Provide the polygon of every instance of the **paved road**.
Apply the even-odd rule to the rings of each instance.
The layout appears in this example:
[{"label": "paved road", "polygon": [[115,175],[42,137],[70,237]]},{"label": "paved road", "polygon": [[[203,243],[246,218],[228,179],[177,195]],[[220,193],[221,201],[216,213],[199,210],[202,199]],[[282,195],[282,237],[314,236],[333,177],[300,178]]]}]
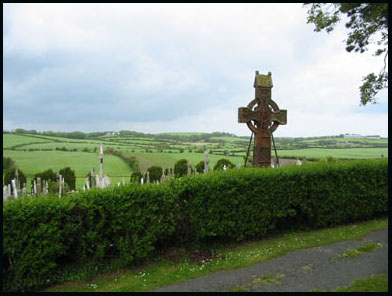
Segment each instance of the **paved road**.
[{"label": "paved road", "polygon": [[[354,279],[369,277],[374,274],[388,273],[388,229],[368,233],[363,240],[353,241],[342,241],[330,245],[292,251],[283,256],[245,268],[228,271],[220,271],[202,277],[189,280],[172,285],[158,288],[155,292],[189,292],[194,291],[201,292],[228,291],[236,287],[243,291],[272,292],[307,292],[313,289],[334,290],[338,287],[350,286]],[[354,258],[336,259],[337,255],[341,254],[348,249],[370,243],[381,243],[382,247]],[[267,276],[273,280],[269,282],[263,281]]]}]

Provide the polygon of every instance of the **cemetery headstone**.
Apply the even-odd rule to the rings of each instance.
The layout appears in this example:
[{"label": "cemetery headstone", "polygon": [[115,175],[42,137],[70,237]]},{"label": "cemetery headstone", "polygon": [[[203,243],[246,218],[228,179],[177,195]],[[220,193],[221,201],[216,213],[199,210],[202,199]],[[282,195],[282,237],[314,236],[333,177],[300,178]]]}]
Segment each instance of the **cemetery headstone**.
[{"label": "cemetery headstone", "polygon": [[38,195],[37,192],[37,184],[36,180],[33,181],[34,187],[34,195],[38,196],[36,195]]},{"label": "cemetery headstone", "polygon": [[13,188],[14,198],[18,198],[18,191],[16,185],[16,183],[15,179],[13,179],[11,180],[12,188]]},{"label": "cemetery headstone", "polygon": [[208,153],[209,152],[205,152],[204,163],[204,173],[208,173],[209,158]]},{"label": "cemetery headstone", "polygon": [[272,81],[271,72],[266,75],[260,75],[257,70],[254,82],[255,94],[255,98],[245,107],[238,108],[238,123],[246,123],[249,128],[254,133],[255,137],[254,143],[253,164],[254,167],[271,167],[271,140],[272,134],[281,123],[283,125],[287,123],[287,110],[279,109],[278,105],[271,99],[271,90],[273,86]]},{"label": "cemetery headstone", "polygon": [[3,186],[3,200],[6,200],[8,197],[8,191],[7,186]]},{"label": "cemetery headstone", "polygon": [[144,181],[142,176],[141,181],[141,185],[143,185]]},{"label": "cemetery headstone", "polygon": [[146,183],[150,183],[150,178],[148,170],[147,172]]},{"label": "cemetery headstone", "polygon": [[62,177],[60,173],[59,175],[59,182],[58,180],[59,186],[59,197],[61,197],[62,191],[62,186],[63,182],[62,181]]},{"label": "cemetery headstone", "polygon": [[190,175],[191,173],[191,163],[188,159],[187,164],[187,175]]},{"label": "cemetery headstone", "polygon": [[298,158],[297,157],[296,164],[297,165],[302,165],[302,163],[300,159]]},{"label": "cemetery headstone", "polygon": [[27,194],[26,187],[26,183],[23,184],[22,194],[25,195]]},{"label": "cemetery headstone", "polygon": [[227,169],[226,165],[224,165],[223,168],[224,171],[228,170]]},{"label": "cemetery headstone", "polygon": [[41,179],[39,176],[37,179],[37,195],[40,195],[41,193]]},{"label": "cemetery headstone", "polygon": [[96,177],[95,172],[93,167],[91,174],[91,188],[97,187],[96,186]]},{"label": "cemetery headstone", "polygon": [[10,197],[11,195],[11,186],[9,183],[7,186],[7,197]]}]

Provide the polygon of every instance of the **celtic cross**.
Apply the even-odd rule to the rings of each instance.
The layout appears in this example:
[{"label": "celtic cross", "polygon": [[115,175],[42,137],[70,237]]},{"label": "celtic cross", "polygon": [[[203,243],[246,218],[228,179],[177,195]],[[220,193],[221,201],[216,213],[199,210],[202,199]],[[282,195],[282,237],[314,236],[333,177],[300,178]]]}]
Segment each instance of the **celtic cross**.
[{"label": "celtic cross", "polygon": [[267,167],[271,166],[271,138],[272,134],[280,124],[285,125],[287,122],[287,110],[281,110],[275,102],[271,98],[272,80],[270,71],[267,75],[260,75],[257,70],[254,83],[255,91],[255,98],[245,107],[240,107],[238,111],[238,123],[246,123],[255,135],[254,145],[253,162],[253,167]]}]

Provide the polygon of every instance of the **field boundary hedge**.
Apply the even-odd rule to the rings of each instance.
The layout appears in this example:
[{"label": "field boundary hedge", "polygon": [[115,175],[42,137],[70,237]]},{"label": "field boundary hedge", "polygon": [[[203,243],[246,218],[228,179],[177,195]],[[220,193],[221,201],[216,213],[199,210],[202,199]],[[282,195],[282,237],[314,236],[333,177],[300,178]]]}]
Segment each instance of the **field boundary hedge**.
[{"label": "field boundary hedge", "polygon": [[61,198],[54,196],[44,196],[37,198],[25,197],[3,203],[3,291],[26,291],[64,281],[78,279],[78,271],[85,270],[85,274],[91,275],[116,262],[117,267],[139,263],[156,255],[161,249],[175,245],[194,246],[201,243],[208,245],[211,241],[241,241],[251,238],[259,238],[278,230],[322,227],[369,219],[387,214],[388,194],[388,160],[359,160],[346,162],[305,164],[301,166],[290,166],[274,169],[237,169],[173,179],[161,185],[149,184],[142,185],[134,184],[102,190],[94,190]]}]

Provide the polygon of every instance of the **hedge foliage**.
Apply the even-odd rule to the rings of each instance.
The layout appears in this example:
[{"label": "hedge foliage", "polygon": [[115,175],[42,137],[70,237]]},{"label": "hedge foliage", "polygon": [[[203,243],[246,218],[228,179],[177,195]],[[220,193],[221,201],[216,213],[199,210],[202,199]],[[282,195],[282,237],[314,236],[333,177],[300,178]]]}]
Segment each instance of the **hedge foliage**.
[{"label": "hedge foliage", "polygon": [[154,251],[176,244],[191,245],[213,241],[241,241],[249,238],[260,237],[277,230],[305,227],[321,227],[368,219],[387,214],[388,184],[388,160],[361,161],[307,164],[273,169],[243,168],[173,179],[163,184],[134,184],[102,190],[94,190],[61,198],[54,196],[44,196],[37,198],[25,197],[5,202],[3,209],[3,291],[23,291],[72,279],[72,273],[88,265],[93,271],[115,259],[121,265],[136,264],[147,258],[155,255]]}]

